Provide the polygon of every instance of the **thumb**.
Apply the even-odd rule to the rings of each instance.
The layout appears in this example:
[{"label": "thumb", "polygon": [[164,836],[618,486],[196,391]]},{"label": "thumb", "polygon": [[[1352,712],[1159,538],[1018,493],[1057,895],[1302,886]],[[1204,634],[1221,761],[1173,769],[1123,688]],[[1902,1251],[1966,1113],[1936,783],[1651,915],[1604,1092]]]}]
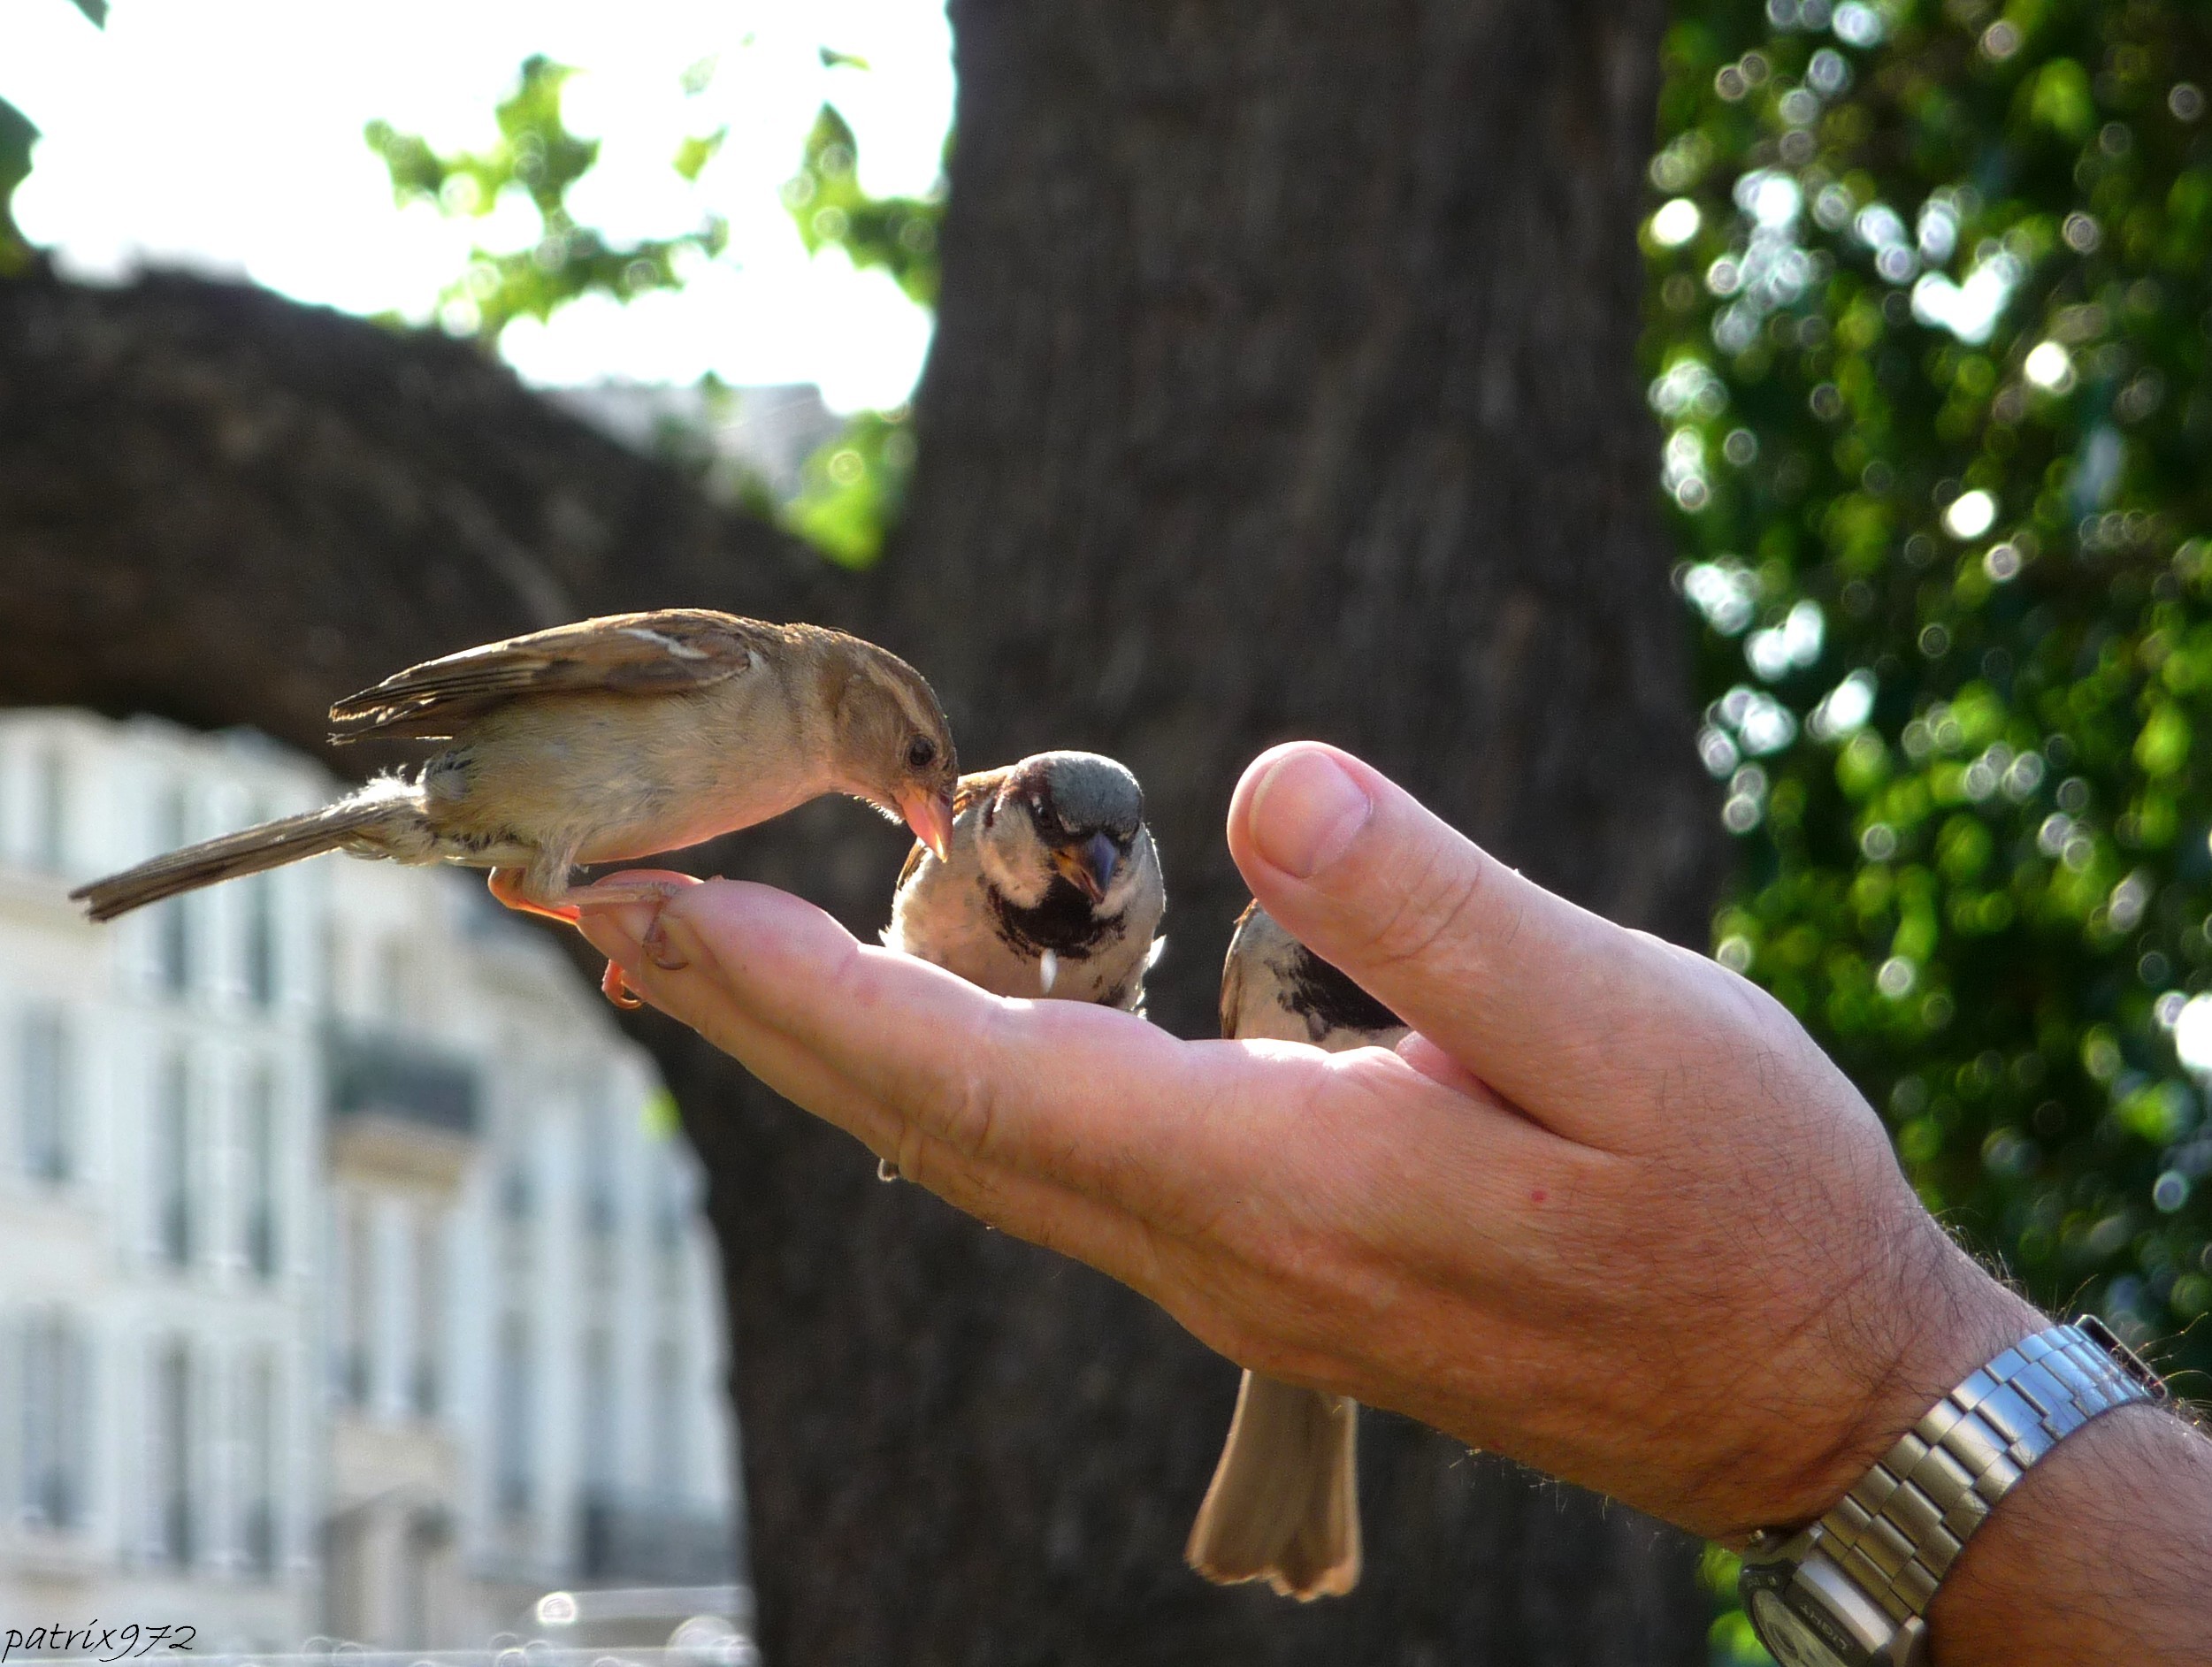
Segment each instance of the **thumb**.
[{"label": "thumb", "polygon": [[1286,929],[1400,1014],[1410,1025],[1534,1117],[1564,1135],[1602,1147],[1617,1143],[1623,1117],[1649,1093],[1637,1039],[1688,1019],[1688,1005],[1668,992],[1692,968],[1711,963],[1612,924],[1527,880],[1456,831],[1379,772],[1342,750],[1314,742],[1270,748],[1248,769],[1232,801],[1227,833],[1231,852],[1257,899]]}]

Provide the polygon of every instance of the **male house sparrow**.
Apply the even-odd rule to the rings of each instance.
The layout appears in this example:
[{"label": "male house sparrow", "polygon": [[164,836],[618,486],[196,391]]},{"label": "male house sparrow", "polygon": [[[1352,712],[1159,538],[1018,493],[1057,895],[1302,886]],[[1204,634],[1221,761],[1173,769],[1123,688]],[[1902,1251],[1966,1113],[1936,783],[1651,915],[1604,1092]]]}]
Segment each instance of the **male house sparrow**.
[{"label": "male house sparrow", "polygon": [[[1349,1397],[1290,1386],[1246,1370],[1223,1449],[1186,1547],[1186,1561],[1206,1579],[1225,1584],[1266,1579],[1277,1593],[1304,1600],[1351,1592],[1359,1578],[1361,1550],[1356,1463],[1357,1403]],[[1220,1024],[1224,1037],[1286,1039],[1337,1051],[1368,1046],[1394,1047],[1408,1028],[1396,1015],[1336,968],[1300,944],[1254,902],[1240,918],[1223,968]]]},{"label": "male house sparrow", "polygon": [[[193,889],[338,849],[365,857],[488,868],[491,891],[508,906],[574,921],[579,911],[569,882],[575,865],[640,859],[759,823],[827,792],[848,793],[907,822],[927,845],[945,849],[958,770],[949,727],[927,682],[900,659],[853,636],[806,624],[777,625],[700,608],[601,616],[461,652],[409,669],[330,708],[334,742],[371,738],[448,741],[413,774],[384,775],[321,810],[279,819],[169,853],[73,891],[96,921]],[[591,906],[662,894],[648,883],[632,888],[598,886],[584,897]],[[624,998],[611,967],[607,993]]]},{"label": "male house sparrow", "polygon": [[884,944],[940,966],[998,995],[1083,1001],[1141,1012],[1144,975],[1160,952],[1155,936],[1165,908],[1164,883],[1154,844],[1143,819],[1143,794],[1134,775],[1115,761],[1085,752],[1055,752],[1034,755],[1008,767],[961,777],[954,798],[952,837],[942,853],[915,846],[899,876]]},{"label": "male house sparrow", "polygon": [[[884,944],[940,966],[998,995],[1085,1001],[1142,1013],[1144,976],[1166,944],[1156,934],[1165,906],[1164,883],[1153,841],[1143,820],[1143,793],[1133,774],[1114,760],[1083,752],[1054,752],[961,778],[956,793],[952,837],[942,853],[915,845],[900,873]],[[895,1164],[882,1158],[877,1174],[887,1182],[900,1179]]]}]

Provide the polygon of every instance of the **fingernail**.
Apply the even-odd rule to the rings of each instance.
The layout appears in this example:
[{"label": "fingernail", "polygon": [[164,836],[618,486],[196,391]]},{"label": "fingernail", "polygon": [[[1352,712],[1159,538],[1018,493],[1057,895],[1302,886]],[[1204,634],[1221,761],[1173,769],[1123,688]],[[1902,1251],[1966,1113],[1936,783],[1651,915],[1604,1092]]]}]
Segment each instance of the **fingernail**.
[{"label": "fingernail", "polygon": [[1260,856],[1276,868],[1300,879],[1309,878],[1343,854],[1371,814],[1372,803],[1359,784],[1327,753],[1310,749],[1291,753],[1271,766],[1254,791],[1250,815],[1251,834]]},{"label": "fingernail", "polygon": [[644,954],[655,967],[667,971],[676,971],[686,969],[691,963],[668,940],[662,921],[656,915],[640,942]]}]

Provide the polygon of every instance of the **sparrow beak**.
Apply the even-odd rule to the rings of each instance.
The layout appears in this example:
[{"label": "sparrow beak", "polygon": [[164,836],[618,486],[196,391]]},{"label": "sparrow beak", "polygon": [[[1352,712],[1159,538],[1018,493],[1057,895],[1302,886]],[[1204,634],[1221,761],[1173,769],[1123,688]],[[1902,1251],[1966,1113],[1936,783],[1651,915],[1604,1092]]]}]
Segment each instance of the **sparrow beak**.
[{"label": "sparrow beak", "polygon": [[1101,902],[1121,860],[1120,853],[1106,835],[1099,832],[1078,846],[1055,848],[1051,856],[1056,869],[1095,904]]},{"label": "sparrow beak", "polygon": [[921,790],[899,794],[897,800],[902,817],[918,838],[941,861],[949,860],[949,846],[953,821],[953,808],[950,795],[941,792],[932,794]]}]

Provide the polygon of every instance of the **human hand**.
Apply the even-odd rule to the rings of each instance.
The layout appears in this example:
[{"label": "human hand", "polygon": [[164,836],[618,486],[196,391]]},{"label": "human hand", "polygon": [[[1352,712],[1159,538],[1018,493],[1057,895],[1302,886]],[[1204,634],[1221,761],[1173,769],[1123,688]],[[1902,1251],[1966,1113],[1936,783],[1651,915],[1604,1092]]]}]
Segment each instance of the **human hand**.
[{"label": "human hand", "polygon": [[1267,1374],[1382,1405],[1713,1536],[1818,1515],[1963,1373],[2039,1322],[1949,1243],[1904,1183],[1876,1116],[1780,1005],[1704,958],[1604,921],[1504,868],[1357,759],[1305,743],[1263,754],[1241,783],[1229,815],[1230,850],[1262,906],[1416,1028],[1398,1050],[1336,1054],[1268,1042],[1181,1042],[1128,1014],[1075,1004],[999,999],[912,959],[861,944],[811,905],[756,884],[685,885],[664,904],[586,911],[585,930],[640,994],[732,1053],[774,1089],[851,1131],[903,1174],[1004,1229],[1080,1258],[1142,1290],[1221,1354]]}]

